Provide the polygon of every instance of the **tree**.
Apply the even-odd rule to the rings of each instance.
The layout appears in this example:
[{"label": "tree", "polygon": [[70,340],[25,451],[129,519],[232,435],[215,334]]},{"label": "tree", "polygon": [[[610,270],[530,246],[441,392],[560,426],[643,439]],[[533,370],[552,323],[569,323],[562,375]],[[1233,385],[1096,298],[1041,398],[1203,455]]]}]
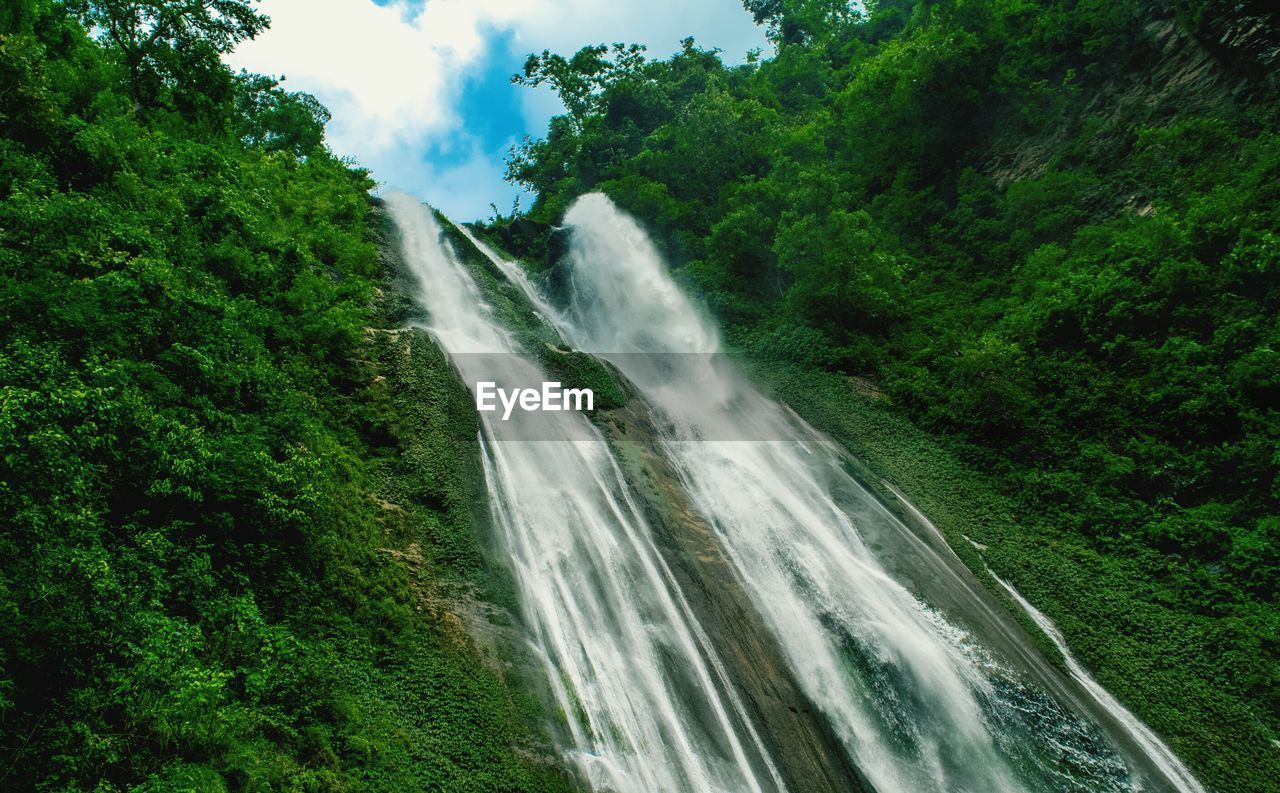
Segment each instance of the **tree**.
[{"label": "tree", "polygon": [[756,24],[775,24],[783,14],[783,0],[743,0],[743,5],[746,10],[751,13]]},{"label": "tree", "polygon": [[[756,24],[767,26],[769,38],[777,44],[795,44],[824,38],[827,34],[864,18],[857,5],[844,0],[743,0],[743,6],[751,14]],[[874,7],[875,3],[859,4]]]},{"label": "tree", "polygon": [[644,45],[615,43],[611,48],[604,44],[585,46],[569,58],[545,50],[540,54],[529,54],[521,74],[512,75],[512,84],[533,87],[548,84],[560,98],[576,131],[581,132],[588,116],[599,110],[601,96],[608,87],[627,77],[638,73],[645,63]]},{"label": "tree", "polygon": [[238,134],[248,145],[259,146],[269,151],[288,151],[299,157],[305,156],[322,143],[325,125],[332,115],[313,95],[303,92],[289,92],[282,90],[276,80],[260,75],[243,74],[238,78],[237,109]]},{"label": "tree", "polygon": [[232,50],[239,42],[253,38],[269,26],[269,18],[255,11],[254,0],[76,0],[68,5],[85,26],[118,51],[128,72],[130,91],[136,106],[154,103],[164,84],[186,83],[187,79],[221,68],[220,56]]}]

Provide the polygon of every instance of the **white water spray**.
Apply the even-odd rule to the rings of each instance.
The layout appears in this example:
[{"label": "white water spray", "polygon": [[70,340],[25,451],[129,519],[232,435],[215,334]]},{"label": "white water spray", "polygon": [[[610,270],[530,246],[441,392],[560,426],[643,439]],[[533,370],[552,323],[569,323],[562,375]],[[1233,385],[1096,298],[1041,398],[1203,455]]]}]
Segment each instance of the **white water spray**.
[{"label": "white water spray", "polygon": [[[720,662],[671,573],[656,550],[648,527],[605,443],[579,414],[565,414],[561,439],[532,442],[495,441],[492,413],[484,413],[479,441],[495,522],[501,530],[536,649],[571,734],[574,759],[594,789],[630,793],[661,791],[760,792],[782,790],[782,782],[767,751],[747,719]],[[403,256],[419,281],[422,302],[430,316],[429,331],[452,358],[467,384],[485,380],[523,384],[547,379],[532,359],[522,355],[509,333],[496,323],[472,277],[445,242],[431,210],[406,195],[391,195],[387,204],[400,232]],[[498,353],[478,359],[468,353]],[[483,360],[484,371],[468,371]]]},{"label": "white water spray", "polygon": [[[719,335],[674,284],[644,231],[599,194],[579,198],[565,218],[573,233],[569,262],[573,291],[563,312],[551,307],[521,273],[508,273],[556,323],[571,344],[612,361],[637,386],[671,430],[664,450],[698,509],[712,526],[809,696],[821,707],[870,783],[879,791],[943,791],[1140,790],[1146,787],[1090,729],[1050,701],[1040,702],[960,630],[890,577],[867,545],[857,521],[895,520],[842,469],[834,451],[811,429],[761,395],[719,357]],[[1199,786],[1176,777],[1147,783],[1198,793]],[[746,429],[751,437],[797,439],[777,442],[720,441]],[[493,257],[508,272],[515,266]]]}]

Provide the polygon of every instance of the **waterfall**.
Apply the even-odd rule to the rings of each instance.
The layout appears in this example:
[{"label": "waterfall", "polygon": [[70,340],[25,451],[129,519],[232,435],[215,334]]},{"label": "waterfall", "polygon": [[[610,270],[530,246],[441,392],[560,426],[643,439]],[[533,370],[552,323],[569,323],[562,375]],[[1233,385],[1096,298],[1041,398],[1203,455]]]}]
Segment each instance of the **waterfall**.
[{"label": "waterfall", "polygon": [[1159,773],[1144,759],[1134,764],[1095,725],[998,662],[974,637],[898,581],[877,555],[875,539],[910,531],[844,470],[837,449],[800,420],[759,393],[722,355],[718,331],[674,283],[645,232],[600,194],[578,198],[565,217],[572,236],[567,259],[569,294],[546,300],[515,265],[485,251],[558,327],[572,345],[612,362],[637,387],[666,431],[662,449],[696,508],[714,531],[808,696],[819,706],[862,772],[877,792],[1127,791],[1168,788],[1190,792],[1200,788]]},{"label": "waterfall", "polygon": [[1166,778],[1174,782],[1180,793],[1206,793],[1204,788],[1185,765],[1159,737],[1100,684],[1090,674],[1073,655],[1057,626],[1009,583],[988,569],[988,573],[1031,618],[1036,625],[1046,634],[1062,655],[1070,675],[1131,734],[1145,753],[1156,763]]},{"label": "waterfall", "polygon": [[[745,713],[716,653],[654,543],[644,517],[602,438],[584,417],[572,413],[553,426],[562,436],[540,441],[500,441],[493,413],[481,413],[480,450],[495,523],[511,566],[533,646],[568,728],[572,758],[594,789],[628,793],[660,791],[764,792],[784,788],[774,763]],[[404,195],[389,195],[387,203],[400,235],[404,260],[418,280],[421,302],[430,317],[427,330],[445,350],[470,388],[479,380],[526,384],[548,379],[507,330],[499,325],[469,270],[445,241],[431,209]]]}]

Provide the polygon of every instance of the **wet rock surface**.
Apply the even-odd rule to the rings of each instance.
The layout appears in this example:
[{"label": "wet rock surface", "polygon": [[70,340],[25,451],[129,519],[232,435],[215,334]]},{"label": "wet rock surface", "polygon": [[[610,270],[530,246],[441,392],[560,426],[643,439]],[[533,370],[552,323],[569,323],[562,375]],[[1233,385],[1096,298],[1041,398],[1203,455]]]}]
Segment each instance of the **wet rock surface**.
[{"label": "wet rock surface", "polygon": [[599,422],[642,501],[655,532],[655,540],[686,594],[699,621],[709,635],[736,688],[790,790],[808,793],[867,793],[871,791],[817,707],[804,694],[722,550],[712,528],[694,512],[672,471],[655,448],[655,434],[642,402],[632,398],[625,407],[606,413]]}]

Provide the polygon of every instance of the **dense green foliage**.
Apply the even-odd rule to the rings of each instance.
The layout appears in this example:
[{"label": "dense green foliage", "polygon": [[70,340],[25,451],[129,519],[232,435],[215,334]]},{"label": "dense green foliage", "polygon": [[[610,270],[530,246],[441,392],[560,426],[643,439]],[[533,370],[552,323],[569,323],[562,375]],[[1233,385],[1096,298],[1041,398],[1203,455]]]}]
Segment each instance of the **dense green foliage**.
[{"label": "dense green foliage", "polygon": [[0,6],[0,487],[0,788],[7,790],[545,790],[565,787],[531,728],[537,707],[482,661],[463,628],[475,592],[510,600],[481,555],[473,514],[476,460],[452,429],[474,437],[474,416],[454,375],[426,335],[386,330],[400,309],[377,290],[393,265],[378,254],[386,218],[371,210],[370,179],[321,147],[326,112],[309,96],[287,93],[266,78],[231,74],[218,55],[266,23],[243,2],[19,2]]},{"label": "dense green foliage", "polygon": [[[601,188],[649,224],[680,273],[724,323],[735,348],[762,358],[781,395],[911,493],[976,568],[989,563],[1054,617],[1082,658],[1219,790],[1262,791],[1280,774],[1280,608],[1280,122],[1274,76],[1275,21],[1248,3],[1182,0],[1167,10],[1138,0],[879,0],[864,14],[834,0],[747,0],[746,9],[769,28],[777,53],[731,68],[690,41],[667,61],[621,45],[531,56],[517,82],[556,89],[568,111],[512,154],[510,176],[539,192],[531,220],[554,221],[577,194]],[[21,790],[564,789],[533,727],[539,708],[509,680],[510,640],[477,600],[511,606],[510,586],[486,561],[477,533],[474,416],[445,359],[422,333],[396,329],[415,312],[369,178],[323,148],[324,107],[261,76],[232,74],[219,58],[268,23],[244,0],[17,0],[0,8],[0,697],[0,788]],[[446,222],[448,234],[506,324],[562,380],[593,385],[609,406],[625,396],[594,358],[560,350],[505,279]],[[549,241],[531,234],[525,251],[543,257]]]},{"label": "dense green foliage", "polygon": [[[1280,94],[1269,67],[1280,29],[1262,7],[1204,0],[1174,4],[1057,0],[879,0],[863,15],[831,0],[749,0],[745,6],[770,28],[777,54],[732,68],[690,41],[671,59],[643,62],[630,47],[591,47],[574,57],[534,56],[514,81],[558,89],[569,111],[511,153],[509,177],[539,193],[529,221],[554,222],[579,193],[602,189],[653,229],[684,282],[700,293],[741,351],[818,369],[872,377],[896,409],[988,476],[1019,516],[991,563],[1045,606],[1102,677],[1167,736],[1208,782],[1224,790],[1265,790],[1280,776],[1273,741],[1280,737],[1280,415]],[[1052,580],[1076,595],[1092,577],[1104,596],[1050,596]]]}]

